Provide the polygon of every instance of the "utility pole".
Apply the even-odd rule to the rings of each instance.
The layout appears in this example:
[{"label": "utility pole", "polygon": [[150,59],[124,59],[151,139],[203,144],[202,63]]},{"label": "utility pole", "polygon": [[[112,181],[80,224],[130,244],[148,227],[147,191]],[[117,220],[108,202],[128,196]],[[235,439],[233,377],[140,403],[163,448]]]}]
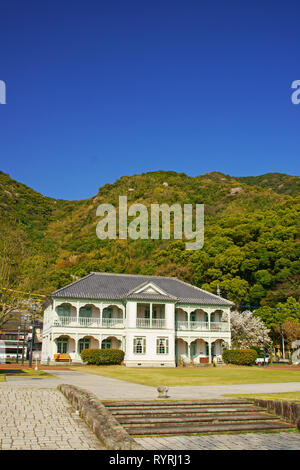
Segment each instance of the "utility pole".
[{"label": "utility pole", "polygon": [[29,365],[29,368],[33,367],[32,366],[32,358],[34,342],[35,328],[35,322],[36,308],[36,304],[34,301],[33,307],[32,324],[32,333],[30,345]]},{"label": "utility pole", "polygon": [[282,340],[282,347],[283,355],[283,359],[285,359],[285,352],[284,337],[282,327],[280,327],[281,334]]},{"label": "utility pole", "polygon": [[18,365],[19,361],[18,355],[19,353],[19,349],[20,333],[21,327],[19,324],[18,329],[18,334],[17,349],[17,353],[16,362]]}]

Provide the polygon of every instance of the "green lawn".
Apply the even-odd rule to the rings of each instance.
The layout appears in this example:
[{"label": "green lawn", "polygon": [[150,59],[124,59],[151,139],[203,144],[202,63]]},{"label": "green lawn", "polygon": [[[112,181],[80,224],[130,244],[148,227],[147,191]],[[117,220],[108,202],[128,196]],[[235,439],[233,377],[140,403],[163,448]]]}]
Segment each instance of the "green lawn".
[{"label": "green lawn", "polygon": [[156,368],[143,369],[129,368],[122,366],[81,366],[79,367],[71,367],[71,369],[100,375],[146,385],[155,386],[161,385],[174,386],[196,386],[242,384],[261,383],[290,382],[300,382],[300,370],[271,370],[255,367],[249,367],[227,366],[212,368],[174,368],[170,369]]},{"label": "green lawn", "polygon": [[237,394],[223,395],[229,397],[245,399],[250,398],[248,399],[256,398],[260,399],[277,400],[281,400],[293,402],[300,402],[300,392],[287,392],[283,393],[271,393],[265,394],[267,393],[249,394]]},{"label": "green lawn", "polygon": [[42,371],[36,370],[29,368],[25,368],[27,369],[16,369],[18,370],[10,369],[0,369],[0,381],[5,381],[5,376],[34,377],[42,377],[49,378],[54,376],[52,375]]}]

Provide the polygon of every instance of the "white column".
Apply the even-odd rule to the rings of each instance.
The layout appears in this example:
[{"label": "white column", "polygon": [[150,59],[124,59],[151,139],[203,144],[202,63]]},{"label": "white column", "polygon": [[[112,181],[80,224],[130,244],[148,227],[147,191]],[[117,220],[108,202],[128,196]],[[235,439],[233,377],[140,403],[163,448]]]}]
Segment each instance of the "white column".
[{"label": "white column", "polygon": [[210,320],[211,316],[211,312],[207,312],[208,316],[208,328],[209,332],[211,328]]},{"label": "white column", "polygon": [[188,309],[187,313],[188,319],[188,330],[190,330],[190,312]]},{"label": "white column", "polygon": [[191,343],[190,342],[186,343],[188,344],[188,357],[189,363],[191,360],[191,350],[190,352]]},{"label": "white column", "polygon": [[208,344],[209,356],[209,363],[212,363],[211,347],[211,340],[208,340]]},{"label": "white column", "polygon": [[150,303],[150,328],[152,328],[152,303]]},{"label": "white column", "polygon": [[[102,328],[102,314],[103,306],[102,303],[99,307],[99,317],[100,325]],[[100,343],[100,347],[101,349],[101,345]]]},{"label": "white column", "polygon": [[76,319],[76,323],[79,324],[79,315],[80,303],[81,302],[77,301],[77,305],[76,309],[77,307]]}]

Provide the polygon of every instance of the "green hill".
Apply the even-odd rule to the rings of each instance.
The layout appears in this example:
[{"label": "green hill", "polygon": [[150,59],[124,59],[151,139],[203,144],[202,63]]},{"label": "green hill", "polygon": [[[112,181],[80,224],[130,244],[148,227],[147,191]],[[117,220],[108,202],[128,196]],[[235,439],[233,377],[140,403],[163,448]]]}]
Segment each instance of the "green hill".
[{"label": "green hill", "polygon": [[[214,172],[191,178],[183,173],[158,171],[131,176],[124,176],[112,184],[107,184],[100,188],[95,197],[81,201],[64,201],[45,197],[24,185],[13,180],[5,173],[0,172],[0,228],[20,233],[27,251],[26,262],[21,266],[20,279],[29,278],[32,291],[46,294],[92,271],[103,271],[152,274],[175,276],[214,292],[219,284],[223,295],[239,304],[272,305],[291,296],[299,299],[299,273],[300,269],[299,242],[299,177],[275,173],[254,177],[234,177]],[[148,206],[152,203],[205,203],[205,242],[202,250],[194,251],[185,250],[185,242],[180,240],[98,240],[95,229],[99,219],[96,215],[96,209],[99,204],[107,202],[118,206],[118,195],[128,195],[128,205],[134,202],[140,202]]]}]

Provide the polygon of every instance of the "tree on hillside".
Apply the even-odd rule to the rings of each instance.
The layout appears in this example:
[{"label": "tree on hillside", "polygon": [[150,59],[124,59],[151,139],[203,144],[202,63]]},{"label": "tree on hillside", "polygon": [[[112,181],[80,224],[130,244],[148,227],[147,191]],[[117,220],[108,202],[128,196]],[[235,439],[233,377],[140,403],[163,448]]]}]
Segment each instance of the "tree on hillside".
[{"label": "tree on hillside", "polygon": [[294,334],[298,335],[300,323],[300,303],[292,297],[289,297],[285,303],[279,303],[274,307],[268,307],[266,306],[259,309],[254,312],[255,316],[259,317],[270,330],[270,335],[275,343],[281,340],[283,357],[285,357],[285,341],[289,344],[295,339],[299,339],[296,337],[292,339]]},{"label": "tree on hillside", "polygon": [[286,320],[281,326],[277,327],[275,331],[276,331],[281,338],[282,340],[283,353],[283,357],[285,357],[285,344],[287,344],[290,350],[293,341],[299,340],[300,338],[300,323],[298,323],[292,320]]},{"label": "tree on hillside", "polygon": [[233,311],[231,314],[231,330],[232,346],[238,348],[249,348],[254,347],[263,348],[263,343],[268,351],[272,341],[269,335],[269,330],[265,328],[261,320],[257,317],[253,315],[253,312],[249,311],[245,311],[241,313],[237,311]]},{"label": "tree on hillside", "polygon": [[23,306],[25,297],[23,292],[28,288],[29,281],[22,274],[23,265],[26,255],[26,247],[21,233],[9,227],[1,227],[0,232],[0,329],[13,317],[15,312]]}]

